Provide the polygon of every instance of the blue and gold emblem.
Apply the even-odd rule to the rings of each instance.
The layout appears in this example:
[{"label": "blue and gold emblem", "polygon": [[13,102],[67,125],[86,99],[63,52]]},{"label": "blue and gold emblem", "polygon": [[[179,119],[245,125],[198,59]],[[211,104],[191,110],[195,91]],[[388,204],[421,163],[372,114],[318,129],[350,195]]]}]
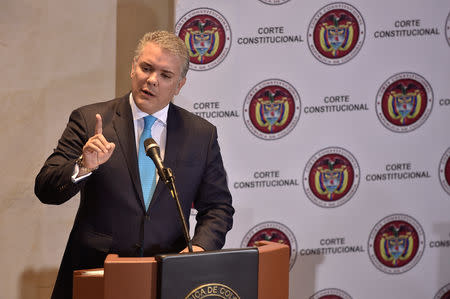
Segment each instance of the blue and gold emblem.
[{"label": "blue and gold emblem", "polygon": [[[216,54],[220,43],[220,39],[218,31],[218,24],[211,20],[207,18],[204,23],[199,19],[195,19],[192,23],[188,25],[189,27],[185,36],[185,42],[190,54],[190,58],[196,58],[199,63],[204,63],[205,58],[212,57]],[[209,27],[211,29],[205,29]]]},{"label": "blue and gold emblem", "polygon": [[344,193],[347,189],[349,182],[349,170],[351,171],[346,164],[340,159],[338,158],[333,161],[332,159],[326,159],[322,161],[317,167],[314,178],[315,187],[317,191],[320,195],[326,196],[327,200],[334,200],[338,196]]},{"label": "blue and gold emblem", "polygon": [[373,264],[380,270],[389,274],[401,274],[413,268],[419,261],[423,253],[425,245],[425,235],[423,229],[417,221],[408,215],[400,214],[394,214],[384,218],[375,225],[370,234],[368,244],[368,250],[369,256]]},{"label": "blue and gold emblem", "polygon": [[303,183],[306,194],[313,203],[321,207],[328,208],[341,206],[352,198],[358,188],[360,175],[359,166],[355,157],[345,149],[337,147],[330,147],[322,150],[317,153],[308,161],[303,174]]},{"label": "blue and gold emblem", "polygon": [[397,266],[401,263],[408,260],[411,256],[413,251],[414,245],[414,239],[412,236],[412,231],[407,227],[403,225],[399,225],[399,228],[394,225],[389,225],[384,231],[381,236],[379,244],[380,255],[383,260],[390,265]]},{"label": "blue and gold emblem", "polygon": [[227,55],[231,45],[231,32],[229,24],[223,16],[218,11],[208,8],[201,8],[190,11],[180,18],[176,25],[175,30],[176,34],[184,41],[189,51],[190,59],[190,69],[201,71],[213,68],[222,62]]},{"label": "blue and gold emblem", "polygon": [[278,89],[273,93],[269,90],[265,90],[263,93],[258,95],[256,100],[255,115],[258,125],[265,128],[270,132],[273,132],[275,127],[283,126],[287,122],[289,114],[289,104],[288,99],[289,95]]},{"label": "blue and gold emblem", "polygon": [[338,57],[339,52],[345,53],[344,52],[349,50],[353,43],[355,32],[355,27],[351,18],[347,15],[343,13],[340,17],[336,17],[336,15],[332,14],[325,19],[324,22],[319,25],[320,28],[319,33],[320,46],[323,51],[331,54],[333,58],[334,57]]},{"label": "blue and gold emblem", "polygon": [[320,62],[330,65],[337,65],[345,63],[353,58],[360,50],[364,41],[365,35],[365,26],[363,18],[356,8],[346,3],[339,2],[327,5],[319,10],[313,17],[308,28],[308,44],[311,52]]},{"label": "blue and gold emblem", "polygon": [[406,124],[407,120],[416,118],[421,110],[422,105],[423,101],[420,90],[416,85],[411,83],[407,86],[400,83],[395,89],[390,91],[388,97],[388,112],[390,117],[395,120],[399,120],[400,124],[402,125]]},{"label": "blue and gold emblem", "polygon": [[397,74],[391,77],[383,83],[377,94],[376,101],[377,116],[385,127],[395,132],[409,132],[421,126],[426,120],[431,112],[433,101],[433,93],[430,85],[423,77],[414,73],[406,72]]},{"label": "blue and gold emblem", "polygon": [[294,87],[285,81],[277,79],[270,79],[259,83],[251,89],[246,98],[244,103],[243,114],[245,123],[251,132],[256,136],[263,139],[270,140],[278,139],[288,134],[295,126],[299,119],[301,108],[300,98]]}]

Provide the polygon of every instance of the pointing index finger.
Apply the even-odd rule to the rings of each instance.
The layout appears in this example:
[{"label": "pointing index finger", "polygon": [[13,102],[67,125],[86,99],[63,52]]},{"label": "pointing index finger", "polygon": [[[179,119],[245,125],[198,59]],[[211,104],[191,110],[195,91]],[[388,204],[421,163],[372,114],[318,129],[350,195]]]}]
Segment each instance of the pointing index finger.
[{"label": "pointing index finger", "polygon": [[102,118],[100,114],[96,114],[96,121],[95,132],[96,136],[98,134],[102,134]]}]

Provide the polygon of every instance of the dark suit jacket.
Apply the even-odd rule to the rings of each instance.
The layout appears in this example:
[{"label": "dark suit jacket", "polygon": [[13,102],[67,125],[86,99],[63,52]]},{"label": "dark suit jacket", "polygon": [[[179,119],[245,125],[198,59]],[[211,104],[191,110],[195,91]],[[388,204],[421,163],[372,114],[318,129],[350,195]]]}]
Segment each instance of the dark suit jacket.
[{"label": "dark suit jacket", "polygon": [[[73,111],[68,124],[54,152],[47,160],[36,178],[35,193],[44,204],[62,204],[81,190],[80,204],[59,271],[52,298],[70,299],[72,290],[72,274],[75,269],[102,267],[104,259],[108,253],[117,253],[121,256],[150,256],[160,253],[180,252],[186,245],[175,202],[170,196],[170,192],[161,180],[158,183],[148,210],[145,210],[139,174],[132,115],[127,93],[124,97],[105,102],[89,105]],[[188,220],[192,203],[198,211],[196,228],[192,243],[208,250],[220,249],[224,245],[226,232],[232,227],[233,208],[217,139],[216,128],[208,122],[171,103],[168,110],[166,147],[164,165],[172,169],[185,218]],[[72,183],[71,179],[76,159],[81,155],[83,146],[89,138],[94,135],[96,113],[102,114],[103,123],[103,134],[107,140],[116,144],[113,156],[86,179],[78,183]]]}]

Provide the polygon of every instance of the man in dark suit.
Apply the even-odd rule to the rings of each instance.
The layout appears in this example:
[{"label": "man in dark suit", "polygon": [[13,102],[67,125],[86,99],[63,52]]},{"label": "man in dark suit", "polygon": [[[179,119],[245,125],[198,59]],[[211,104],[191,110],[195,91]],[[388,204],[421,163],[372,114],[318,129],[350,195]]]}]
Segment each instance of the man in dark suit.
[{"label": "man in dark suit", "polygon": [[80,204],[63,258],[52,295],[53,299],[72,298],[72,270],[102,267],[107,253],[116,253],[122,256],[151,256],[161,253],[174,253],[186,250],[182,226],[178,218],[176,205],[164,183],[156,177],[152,182],[153,189],[147,199],[143,194],[144,177],[156,170],[144,168],[139,156],[145,124],[143,117],[150,115],[154,122],[150,134],[160,145],[165,166],[171,168],[176,178],[176,184],[185,218],[188,219],[192,205],[197,209],[197,223],[192,241],[194,251],[219,249],[224,246],[226,232],[232,228],[233,209],[217,138],[216,127],[170,102],[185,84],[189,61],[189,54],[183,42],[174,34],[162,31],[145,34],[139,43],[132,64],[131,77],[132,93],[116,99],[79,108],[72,112],[67,126],[54,152],[46,161],[35,181],[35,193],[44,204],[62,204],[81,191]]}]

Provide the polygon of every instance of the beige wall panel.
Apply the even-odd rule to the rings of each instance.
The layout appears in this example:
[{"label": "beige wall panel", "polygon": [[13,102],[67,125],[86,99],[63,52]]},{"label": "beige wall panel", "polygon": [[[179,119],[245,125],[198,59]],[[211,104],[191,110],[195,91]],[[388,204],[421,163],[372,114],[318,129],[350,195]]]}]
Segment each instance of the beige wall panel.
[{"label": "beige wall panel", "polygon": [[0,111],[0,132],[3,141],[0,150],[2,160],[0,190],[0,298],[16,299],[34,299],[49,298],[64,249],[74,218],[79,201],[78,196],[61,206],[42,205],[33,193],[34,179],[45,159],[52,151],[66,124],[71,111],[79,106],[112,98],[129,90],[129,69],[136,42],[145,32],[157,29],[171,30],[173,22],[173,1],[128,1],[115,0],[81,1],[55,0],[7,0],[2,2],[0,12],[0,95],[2,107]]},{"label": "beige wall panel", "polygon": [[49,206],[41,204],[35,196],[33,190],[35,176],[46,158],[50,154],[63,130],[71,111],[78,106],[113,97],[115,88],[116,26],[116,1],[105,0],[95,1],[81,0],[77,1],[59,0],[2,0],[0,14],[0,96],[2,107],[0,111],[0,133],[3,141],[0,150],[2,165],[0,172],[2,178],[0,184],[0,298],[25,299],[49,298],[78,203],[78,197],[61,206]]}]

